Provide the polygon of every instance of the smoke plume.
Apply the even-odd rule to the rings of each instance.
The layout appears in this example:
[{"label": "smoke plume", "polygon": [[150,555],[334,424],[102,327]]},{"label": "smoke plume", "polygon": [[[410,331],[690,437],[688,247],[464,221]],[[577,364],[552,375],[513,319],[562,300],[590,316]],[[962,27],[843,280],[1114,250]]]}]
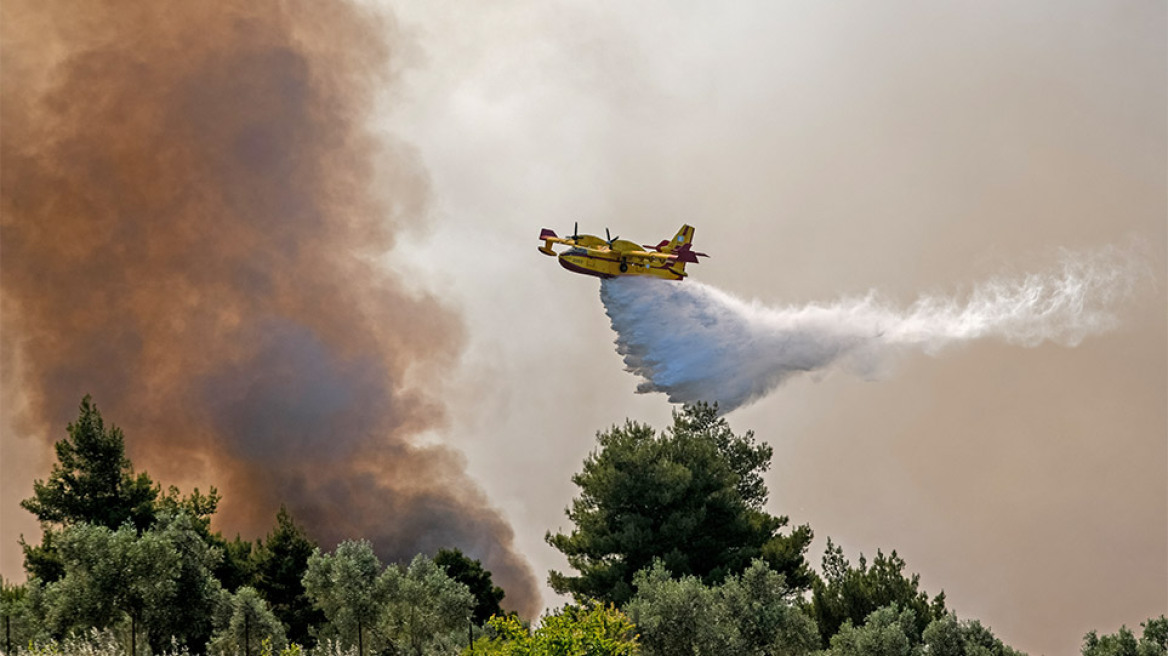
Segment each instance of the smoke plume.
[{"label": "smoke plume", "polygon": [[370,129],[371,112],[393,83],[402,39],[389,17],[355,4],[257,0],[214,2],[76,2],[16,0],[3,5],[2,191],[4,368],[10,414],[4,421],[14,433],[59,440],[82,395],[91,392],[108,419],[124,427],[134,463],[165,483],[217,485],[224,496],[218,526],[254,537],[269,529],[281,502],[327,548],[342,538],[368,537],[384,559],[397,560],[452,545],[483,561],[508,594],[504,603],[530,616],[540,609],[534,576],[514,547],[512,529],[469,478],[461,455],[444,447],[419,445],[418,434],[444,425],[444,410],[436,389],[463,341],[459,320],[435,299],[407,289],[374,263],[392,248],[395,231],[423,217],[429,191],[426,177],[411,149]]},{"label": "smoke plume", "polygon": [[1059,266],[1044,273],[993,278],[975,286],[964,298],[924,295],[904,311],[872,292],[863,297],[800,307],[770,308],[744,301],[712,287],[694,281],[670,282],[636,278],[603,279],[599,293],[617,336],[616,345],[629,371],[643,378],[637,393],[662,392],[674,403],[717,402],[724,413],[761,398],[798,373],[843,369],[868,378],[878,376],[896,354],[914,349],[934,356],[948,346],[983,338],[997,338],[1012,344],[1032,347],[1047,340],[1068,346],[1117,326],[1114,305],[1131,294],[1143,271],[1140,258],[1130,251],[1112,247],[1091,254],[1064,253]]}]

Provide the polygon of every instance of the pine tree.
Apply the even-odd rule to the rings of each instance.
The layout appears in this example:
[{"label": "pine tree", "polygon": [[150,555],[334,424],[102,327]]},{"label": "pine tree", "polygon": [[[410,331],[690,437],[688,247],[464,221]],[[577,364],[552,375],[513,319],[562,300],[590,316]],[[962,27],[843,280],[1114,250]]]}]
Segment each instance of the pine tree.
[{"label": "pine tree", "polygon": [[277,526],[260,545],[255,554],[255,587],[271,606],[272,611],[284,625],[288,640],[309,648],[316,643],[309,629],[324,622],[325,616],[319,609],[315,608],[306,593],[303,581],[308,568],[308,562],[317,546],[294,520],[285,507],[281,507],[277,515]]},{"label": "pine tree", "polygon": [[700,403],[674,413],[673,427],[659,435],[647,425],[630,422],[597,435],[598,448],[585,461],[583,470],[572,478],[581,491],[566,513],[576,527],[571,533],[546,534],[546,541],[567,556],[569,564],[580,573],[574,577],[551,571],[549,582],[555,591],[622,605],[632,596],[634,574],[659,559],[674,576],[696,575],[704,584],[714,584],[747,568],[758,557],[783,575],[794,590],[807,589],[813,577],[804,557],[813,534],[806,524],[785,535],[780,531],[789,523],[786,516],[772,516],[764,510],[768,494],[761,474],[768,468],[773,449],[755,441],[752,432],[736,436],[714,406]]},{"label": "pine tree", "polygon": [[159,491],[146,473],[135,475],[132,464],[126,456],[122,431],[114,425],[106,427],[100,412],[88,394],[81,401],[79,418],[67,427],[68,437],[54,444],[57,458],[47,481],[35,480],[33,496],[21,502],[21,506],[35,515],[41,523],[45,534],[39,547],[22,542],[25,553],[25,566],[29,574],[47,582],[59,579],[63,572],[53,544],[59,529],[81,523],[87,523],[115,530],[128,521],[140,532],[153,524]]},{"label": "pine tree", "polygon": [[490,617],[504,614],[500,604],[505,595],[503,589],[493,584],[490,571],[484,569],[480,561],[469,558],[458,549],[442,549],[434,556],[434,563],[443,568],[448,576],[467,587],[475,598],[472,616],[474,623],[481,626]]}]

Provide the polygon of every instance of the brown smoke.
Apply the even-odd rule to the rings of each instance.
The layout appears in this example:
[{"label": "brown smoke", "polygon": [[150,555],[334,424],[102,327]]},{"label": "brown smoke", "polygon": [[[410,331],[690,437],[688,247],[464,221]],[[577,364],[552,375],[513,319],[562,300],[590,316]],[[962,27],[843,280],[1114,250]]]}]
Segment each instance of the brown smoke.
[{"label": "brown smoke", "polygon": [[507,591],[509,605],[530,616],[539,610],[537,586],[526,562],[512,549],[513,532],[465,472],[461,455],[445,448],[417,445],[415,436],[444,422],[444,407],[427,392],[462,344],[458,319],[434,299],[406,290],[374,262],[393,246],[394,230],[423,215],[428,194],[426,176],[407,147],[374,134],[367,124],[380,93],[392,82],[400,39],[390,19],[351,4],[255,0],[224,2],[29,2],[6,2],[3,10],[2,274],[6,369],[18,353],[27,412],[7,420],[21,432],[58,440],[83,394],[92,393],[107,418],[125,428],[131,457],[159,481],[218,485],[225,495],[218,522],[226,531],[257,535],[267,530],[281,502],[327,547],[349,537],[369,537],[385,559],[398,560],[453,545],[484,561]]}]

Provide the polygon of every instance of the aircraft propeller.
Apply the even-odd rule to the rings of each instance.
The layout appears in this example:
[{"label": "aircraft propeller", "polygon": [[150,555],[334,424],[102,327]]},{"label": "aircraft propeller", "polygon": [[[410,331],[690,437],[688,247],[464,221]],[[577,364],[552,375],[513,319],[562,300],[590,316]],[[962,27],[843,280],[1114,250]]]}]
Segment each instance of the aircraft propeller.
[{"label": "aircraft propeller", "polygon": [[606,233],[607,243],[610,249],[613,244],[620,236],[614,237],[611,236],[608,228],[606,226]]},{"label": "aircraft propeller", "polygon": [[579,240],[578,227],[578,222],[574,222],[574,227],[573,232],[569,239],[575,240]]}]

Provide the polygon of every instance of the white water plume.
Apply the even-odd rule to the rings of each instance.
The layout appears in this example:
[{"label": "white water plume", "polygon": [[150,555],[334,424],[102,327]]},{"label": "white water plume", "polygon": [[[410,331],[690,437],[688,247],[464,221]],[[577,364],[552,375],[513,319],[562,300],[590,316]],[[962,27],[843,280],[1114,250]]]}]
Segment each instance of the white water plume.
[{"label": "white water plume", "polygon": [[948,346],[981,338],[996,338],[1024,347],[1048,341],[1074,347],[1086,337],[1112,329],[1119,323],[1114,308],[1131,294],[1144,269],[1140,258],[1122,249],[1110,248],[1088,254],[1063,253],[1060,265],[1044,273],[991,278],[961,297],[923,295],[907,309],[899,309],[872,291],[862,298],[845,298],[834,303],[772,308],[749,302],[690,279],[680,283],[628,276],[601,281],[600,295],[617,337],[616,345],[629,371],[642,378],[637,393],[662,392],[674,403],[716,400],[724,413],[763,397],[796,373],[840,368],[871,379],[880,372],[886,360],[902,350],[915,349],[933,356]]}]

